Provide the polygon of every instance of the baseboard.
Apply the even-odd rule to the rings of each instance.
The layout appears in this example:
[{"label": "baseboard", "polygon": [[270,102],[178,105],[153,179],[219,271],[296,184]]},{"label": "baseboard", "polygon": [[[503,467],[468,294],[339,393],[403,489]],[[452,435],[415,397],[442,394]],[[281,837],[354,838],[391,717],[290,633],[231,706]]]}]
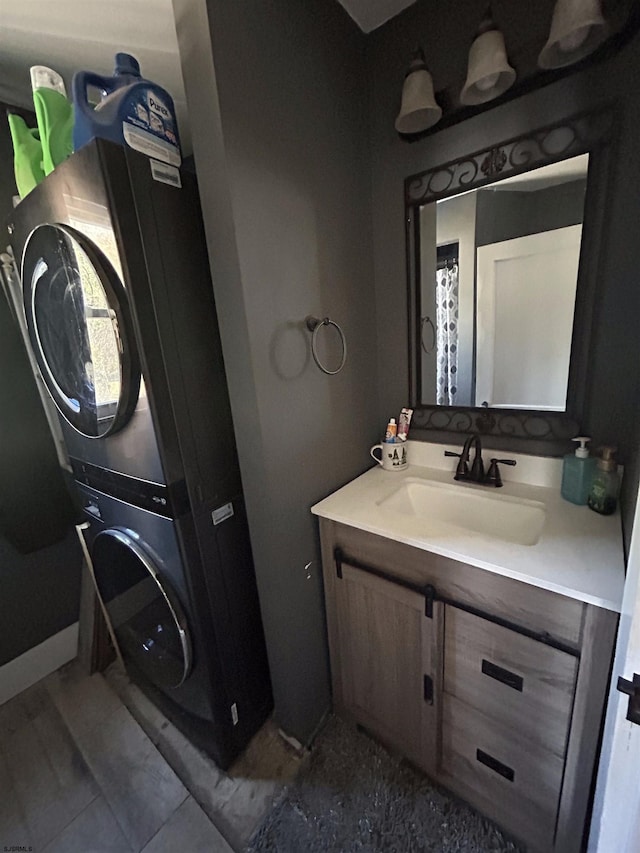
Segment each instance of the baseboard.
[{"label": "baseboard", "polygon": [[13,660],[0,667],[0,706],[77,656],[78,644],[78,623],[76,622]]},{"label": "baseboard", "polygon": [[283,739],[301,756],[305,755],[310,749],[317,736],[324,727],[333,710],[329,706],[324,712],[311,734],[303,744],[295,737],[285,732],[282,728],[278,727],[278,732],[281,738]]},{"label": "baseboard", "polygon": [[285,733],[283,729],[279,728],[277,730],[279,735],[287,744],[293,748],[298,755],[302,756],[306,751],[302,745],[296,738]]}]

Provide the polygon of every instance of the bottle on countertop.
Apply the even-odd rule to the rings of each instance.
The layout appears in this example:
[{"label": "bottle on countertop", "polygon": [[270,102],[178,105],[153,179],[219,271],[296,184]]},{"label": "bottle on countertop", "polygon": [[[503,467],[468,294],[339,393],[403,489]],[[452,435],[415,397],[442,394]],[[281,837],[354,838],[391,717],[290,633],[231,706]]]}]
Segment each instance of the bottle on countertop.
[{"label": "bottle on countertop", "polygon": [[397,432],[397,426],[395,418],[391,418],[388,423],[385,434],[385,442],[394,442],[396,438]]},{"label": "bottle on countertop", "polygon": [[578,505],[586,505],[589,495],[596,469],[596,459],[590,456],[585,443],[591,441],[589,437],[582,436],[571,439],[579,444],[574,453],[570,453],[564,456],[561,491],[562,497],[566,500]]},{"label": "bottle on countertop", "polygon": [[610,447],[601,448],[602,458],[597,461],[597,467],[588,498],[588,506],[594,511],[604,515],[610,515],[614,513],[616,508],[619,485],[619,480],[616,460],[613,458],[616,448]]}]

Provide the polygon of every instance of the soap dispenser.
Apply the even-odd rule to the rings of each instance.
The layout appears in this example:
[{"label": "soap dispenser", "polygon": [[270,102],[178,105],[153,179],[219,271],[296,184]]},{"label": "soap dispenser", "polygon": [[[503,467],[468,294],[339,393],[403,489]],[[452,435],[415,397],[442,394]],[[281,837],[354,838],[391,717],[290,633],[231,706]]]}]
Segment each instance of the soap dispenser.
[{"label": "soap dispenser", "polygon": [[598,460],[596,472],[588,498],[588,504],[591,509],[603,515],[609,515],[614,513],[616,508],[619,483],[616,459],[612,458],[617,448],[609,447],[602,447],[602,458]]},{"label": "soap dispenser", "polygon": [[571,439],[579,444],[574,453],[570,453],[564,456],[561,491],[562,497],[566,500],[578,505],[586,505],[595,473],[596,465],[596,458],[590,457],[586,444],[591,438],[582,436]]}]

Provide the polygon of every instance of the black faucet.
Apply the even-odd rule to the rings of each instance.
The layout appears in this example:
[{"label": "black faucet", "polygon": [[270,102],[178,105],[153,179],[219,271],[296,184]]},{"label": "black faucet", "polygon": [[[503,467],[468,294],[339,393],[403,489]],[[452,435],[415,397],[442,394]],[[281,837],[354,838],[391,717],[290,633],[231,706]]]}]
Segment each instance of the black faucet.
[{"label": "black faucet", "polygon": [[[459,458],[454,479],[458,481],[474,482],[483,485],[498,487],[503,485],[498,467],[498,463],[512,466],[516,466],[516,461],[509,459],[500,459],[492,458],[489,472],[485,475],[482,453],[481,439],[478,433],[472,433],[466,438],[461,454],[446,450],[443,455]],[[469,455],[472,444],[474,445],[475,453],[471,469],[469,469]]]},{"label": "black faucet", "polygon": [[[445,451],[445,456],[459,457],[459,460],[454,479],[458,481],[469,481],[481,483],[484,479],[484,467],[482,459],[482,449],[480,435],[477,433],[472,433],[466,439],[461,453],[459,454],[449,451]],[[475,451],[474,459],[470,471],[469,468],[469,455],[472,443],[474,445]]]}]

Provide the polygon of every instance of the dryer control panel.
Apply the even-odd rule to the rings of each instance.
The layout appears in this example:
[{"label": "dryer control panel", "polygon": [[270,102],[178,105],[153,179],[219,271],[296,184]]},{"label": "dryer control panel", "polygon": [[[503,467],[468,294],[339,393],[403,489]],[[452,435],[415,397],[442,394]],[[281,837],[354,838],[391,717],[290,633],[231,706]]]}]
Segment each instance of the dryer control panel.
[{"label": "dryer control panel", "polygon": [[175,518],[188,510],[188,501],[186,495],[186,488],[181,489],[175,486],[170,489],[165,485],[138,479],[85,462],[71,458],[74,477],[77,482],[130,504],[168,518]]}]

